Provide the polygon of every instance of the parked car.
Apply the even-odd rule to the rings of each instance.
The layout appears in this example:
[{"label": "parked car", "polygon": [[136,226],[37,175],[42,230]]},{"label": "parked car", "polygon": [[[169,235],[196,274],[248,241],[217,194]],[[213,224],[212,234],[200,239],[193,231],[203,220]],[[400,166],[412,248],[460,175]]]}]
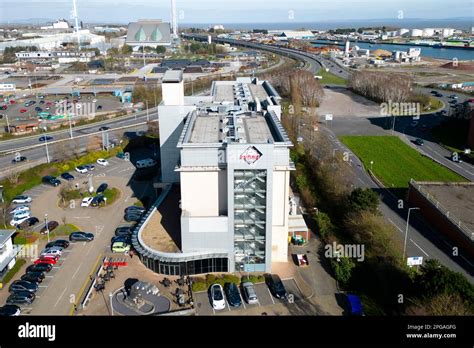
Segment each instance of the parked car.
[{"label": "parked car", "polygon": [[219,284],[212,284],[210,288],[210,294],[212,306],[215,310],[221,310],[225,308],[226,307],[226,303],[224,298],[224,294],[222,286]]},{"label": "parked car", "polygon": [[83,198],[83,199],[81,203],[81,207],[89,207],[91,204],[94,198],[92,197],[87,197]]},{"label": "parked car", "polygon": [[253,283],[249,282],[246,282],[242,284],[242,286],[243,290],[245,299],[248,304],[256,304],[258,303],[258,299]]},{"label": "parked car", "polygon": [[112,237],[111,242],[111,244],[113,244],[117,242],[121,242],[132,245],[131,244],[131,236],[129,235],[118,235],[120,236],[116,236]]},{"label": "parked car", "polygon": [[98,164],[102,166],[108,166],[109,164],[109,162],[107,160],[103,159],[98,159],[97,161],[97,165]]},{"label": "parked car", "polygon": [[16,196],[12,201],[12,203],[17,204],[25,204],[30,203],[32,202],[32,198],[28,196],[22,195],[18,196]]},{"label": "parked car", "polygon": [[84,166],[79,166],[75,168],[76,171],[82,174],[84,174],[88,172],[87,168]]},{"label": "parked car", "polygon": [[102,194],[107,190],[108,186],[108,184],[104,183],[102,183],[98,188],[96,191],[97,194]]},{"label": "parked car", "polygon": [[70,234],[69,239],[71,242],[80,241],[90,241],[94,240],[94,236],[92,233],[80,232],[75,232]]},{"label": "parked car", "polygon": [[49,136],[41,136],[39,139],[40,142],[50,141],[54,139],[53,137]]},{"label": "parked car", "polygon": [[34,261],[35,266],[36,265],[43,264],[55,265],[57,262],[57,260],[52,258],[40,258]]},{"label": "parked car", "polygon": [[24,212],[28,212],[30,211],[30,207],[26,205],[16,206],[12,211],[11,209],[10,214],[15,214]]},{"label": "parked car", "polygon": [[97,110],[102,110],[102,106],[100,105],[98,105],[97,108]]},{"label": "parked car", "polygon": [[61,183],[62,182],[55,177],[53,176],[46,176],[42,178],[42,182],[45,184],[50,185],[56,187],[60,185]]},{"label": "parked car", "polygon": [[53,247],[49,248],[46,248],[41,251],[40,256],[48,256],[46,255],[61,256],[62,254],[62,248],[60,247]]},{"label": "parked car", "polygon": [[17,280],[13,282],[12,282],[10,286],[9,287],[9,292],[16,292],[21,291],[36,292],[39,288],[37,283],[25,280]]},{"label": "parked car", "polygon": [[136,222],[140,221],[143,215],[144,214],[136,211],[134,211],[126,213],[124,217],[125,221],[130,222]]},{"label": "parked car", "polygon": [[145,213],[146,211],[147,210],[143,207],[135,206],[130,206],[125,209],[125,214],[134,212],[141,213]]},{"label": "parked car", "polygon": [[39,219],[35,217],[29,217],[29,218],[22,222],[18,227],[18,228],[23,229],[36,225],[38,222],[39,224]]},{"label": "parked car", "polygon": [[31,282],[37,283],[41,283],[44,280],[45,276],[43,272],[28,272],[30,273],[25,273],[25,274],[21,276],[21,280],[25,280]]},{"label": "parked car", "polygon": [[31,265],[26,268],[26,272],[49,272],[52,270],[53,266],[49,264],[36,264],[32,265]]},{"label": "parked car", "polygon": [[100,128],[99,127],[99,131],[105,131],[110,130],[110,127],[104,126]]},{"label": "parked car", "polygon": [[35,106],[35,111],[38,112],[42,112],[42,108],[38,106],[36,108]]},{"label": "parked car", "polygon": [[271,292],[273,296],[279,299],[286,299],[288,295],[283,283],[278,275],[274,274],[266,276],[266,283]]},{"label": "parked car", "polygon": [[60,247],[64,249],[68,248],[70,244],[69,241],[63,240],[56,240],[51,242],[50,242],[45,246],[46,248],[57,247],[55,246]]},{"label": "parked car", "polygon": [[27,291],[19,291],[13,293],[7,298],[6,303],[9,304],[30,304],[34,301],[35,297],[35,294]]},{"label": "parked car", "polygon": [[0,308],[0,316],[19,316],[21,312],[21,308],[15,305],[5,305],[1,307]]},{"label": "parked car", "polygon": [[29,110],[22,108],[18,111],[20,111],[20,113],[25,113]]},{"label": "parked car", "polygon": [[95,170],[95,166],[94,165],[88,164],[89,165],[84,165],[84,167],[88,170],[86,171],[91,171]]},{"label": "parked car", "polygon": [[420,138],[418,138],[415,140],[415,144],[419,146],[423,146],[424,144],[424,140]]},{"label": "parked car", "polygon": [[115,232],[115,236],[130,236],[132,233],[132,227],[130,226],[123,226],[116,228]]},{"label": "parked car", "polygon": [[105,198],[104,196],[99,194],[100,195],[95,196],[91,202],[91,206],[93,207],[97,207],[101,205],[103,203],[105,203]]},{"label": "parked car", "polygon": [[48,231],[51,232],[59,226],[59,223],[55,221],[49,221],[46,227],[45,225],[40,231],[41,234],[47,233]]},{"label": "parked car", "polygon": [[13,164],[19,163],[23,162],[27,160],[27,157],[23,156],[18,156],[20,157],[15,157],[12,161]]},{"label": "parked car", "polygon": [[117,241],[113,243],[112,248],[112,252],[117,253],[125,253],[129,252],[131,247],[130,244],[125,243],[120,241]]},{"label": "parked car", "polygon": [[141,160],[140,160],[136,162],[136,167],[140,169],[154,167],[157,163],[156,161],[150,158],[147,159]]},{"label": "parked car", "polygon": [[10,225],[15,227],[20,225],[21,224],[29,218],[29,216],[28,216],[21,218],[15,217],[10,221]]},{"label": "parked car", "polygon": [[61,174],[61,178],[62,178],[67,181],[73,181],[75,179],[74,176],[67,172]]},{"label": "parked car", "polygon": [[224,289],[229,305],[233,307],[240,307],[242,303],[241,296],[240,298],[240,293],[236,284],[234,283],[225,283],[224,288]]}]

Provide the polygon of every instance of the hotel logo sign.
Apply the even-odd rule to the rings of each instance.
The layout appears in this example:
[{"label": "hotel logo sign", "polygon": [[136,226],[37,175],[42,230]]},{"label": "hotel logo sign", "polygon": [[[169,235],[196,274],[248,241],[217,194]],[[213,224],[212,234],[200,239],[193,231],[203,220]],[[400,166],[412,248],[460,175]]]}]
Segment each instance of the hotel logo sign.
[{"label": "hotel logo sign", "polygon": [[255,163],[262,157],[262,153],[256,148],[252,146],[253,147],[249,147],[246,151],[241,154],[240,159],[244,161],[248,164],[251,165]]}]

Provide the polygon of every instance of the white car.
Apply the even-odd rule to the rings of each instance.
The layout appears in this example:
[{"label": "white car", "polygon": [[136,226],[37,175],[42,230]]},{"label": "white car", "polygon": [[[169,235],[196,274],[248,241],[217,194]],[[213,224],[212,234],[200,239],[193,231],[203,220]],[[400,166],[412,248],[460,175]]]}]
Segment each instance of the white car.
[{"label": "white car", "polygon": [[11,227],[12,226],[16,226],[15,227],[19,225],[29,218],[30,217],[18,218],[14,217],[10,222]]},{"label": "white car", "polygon": [[81,207],[89,207],[93,199],[93,197],[87,197],[83,199],[81,203]]},{"label": "white car", "polygon": [[10,211],[10,214],[17,214],[17,213],[30,211],[30,207],[25,205],[21,205],[23,206],[18,206],[14,209]]},{"label": "white car", "polygon": [[98,164],[102,166],[108,166],[109,164],[109,162],[107,160],[103,159],[98,159],[97,161],[97,165]]},{"label": "white car", "polygon": [[28,196],[16,196],[12,201],[12,203],[17,204],[25,204],[30,203],[32,202],[32,198]]},{"label": "white car", "polygon": [[219,284],[213,284],[210,289],[211,293],[211,299],[214,310],[221,310],[225,309],[226,305],[226,303],[224,297],[224,292],[222,286]]},{"label": "white car", "polygon": [[48,248],[50,249],[46,249],[41,252],[40,256],[52,255],[53,256],[61,256],[62,254],[62,249],[54,248]]},{"label": "white car", "polygon": [[82,174],[84,174],[88,172],[87,168],[86,168],[83,166],[79,166],[75,168],[76,171]]},{"label": "white car", "polygon": [[97,102],[97,99],[93,99],[92,102],[95,103]]},{"label": "white car", "polygon": [[31,217],[31,213],[28,211],[21,211],[23,212],[18,212],[14,214],[13,215],[13,219],[20,219],[27,218]]}]

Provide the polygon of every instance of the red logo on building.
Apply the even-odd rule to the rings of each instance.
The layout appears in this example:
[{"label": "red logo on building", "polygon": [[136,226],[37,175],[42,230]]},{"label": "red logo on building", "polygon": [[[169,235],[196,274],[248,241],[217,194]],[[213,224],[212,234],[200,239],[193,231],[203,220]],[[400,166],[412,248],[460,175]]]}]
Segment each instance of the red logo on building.
[{"label": "red logo on building", "polygon": [[262,153],[257,149],[254,147],[249,147],[245,152],[241,154],[240,159],[245,161],[246,163],[250,165],[255,163],[256,162],[262,157]]}]

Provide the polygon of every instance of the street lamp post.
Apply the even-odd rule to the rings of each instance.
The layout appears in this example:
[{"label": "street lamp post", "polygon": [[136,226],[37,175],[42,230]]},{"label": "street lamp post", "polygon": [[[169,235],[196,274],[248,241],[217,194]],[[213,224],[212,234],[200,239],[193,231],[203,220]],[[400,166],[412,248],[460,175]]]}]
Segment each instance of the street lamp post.
[{"label": "street lamp post", "polygon": [[48,242],[48,243],[50,242],[50,238],[49,234],[50,234],[48,223],[48,215],[49,214],[45,213],[45,225],[47,234]]},{"label": "street lamp post", "polygon": [[420,210],[420,208],[419,207],[415,207],[413,208],[409,208],[408,210],[408,214],[406,227],[404,243],[403,258],[403,260],[405,260],[406,250],[407,241],[409,225],[410,215],[412,210]]},{"label": "street lamp post", "polygon": [[371,172],[373,172],[373,167],[374,161],[372,161],[370,162],[371,168]]}]

